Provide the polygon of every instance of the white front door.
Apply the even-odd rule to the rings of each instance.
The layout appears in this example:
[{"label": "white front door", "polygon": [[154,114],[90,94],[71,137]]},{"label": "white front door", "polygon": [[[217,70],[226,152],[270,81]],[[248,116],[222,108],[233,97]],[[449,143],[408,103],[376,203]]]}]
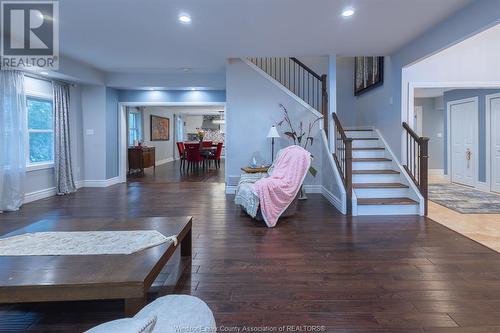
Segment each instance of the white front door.
[{"label": "white front door", "polygon": [[492,170],[491,175],[492,178],[491,183],[491,190],[496,192],[500,192],[500,97],[490,99],[491,125],[490,129],[491,137],[491,151],[490,155],[492,160],[491,166]]},{"label": "white front door", "polygon": [[451,166],[451,181],[465,185],[474,186],[475,174],[476,172],[475,167],[478,156],[476,149],[477,131],[477,101],[473,100],[468,100],[464,102],[451,103],[449,112],[450,130]]}]

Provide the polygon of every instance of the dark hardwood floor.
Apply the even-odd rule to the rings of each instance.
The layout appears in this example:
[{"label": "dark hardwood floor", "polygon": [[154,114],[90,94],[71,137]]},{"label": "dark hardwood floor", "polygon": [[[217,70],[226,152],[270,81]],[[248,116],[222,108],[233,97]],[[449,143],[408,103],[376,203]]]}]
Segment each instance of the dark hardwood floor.
[{"label": "dark hardwood floor", "polygon": [[[20,212],[0,215],[0,230],[3,234],[43,218],[110,216],[193,216],[193,265],[191,270],[184,272],[181,283],[173,292],[195,295],[207,302],[214,312],[218,325],[237,326],[324,325],[327,332],[358,333],[482,333],[500,332],[500,255],[430,220],[418,217],[365,217],[353,218],[341,216],[321,195],[311,194],[308,200],[300,203],[297,215],[281,221],[275,229],[269,229],[247,217],[232,203],[233,197],[224,195],[224,183],[196,181],[178,176],[182,182],[168,181],[176,178],[158,174],[162,172],[158,167],[156,176],[161,182],[133,182],[100,189],[85,188],[68,197],[54,197],[25,205]],[[105,321],[123,317],[120,301],[101,301],[0,306],[0,332],[79,332]],[[159,287],[157,293],[169,292]],[[178,165],[170,164],[171,168],[178,170]]]}]

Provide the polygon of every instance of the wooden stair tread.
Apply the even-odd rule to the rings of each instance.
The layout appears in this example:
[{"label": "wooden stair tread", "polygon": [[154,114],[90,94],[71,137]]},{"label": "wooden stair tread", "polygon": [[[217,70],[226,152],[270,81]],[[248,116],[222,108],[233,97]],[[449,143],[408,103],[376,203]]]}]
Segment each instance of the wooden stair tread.
[{"label": "wooden stair tread", "polygon": [[419,203],[409,198],[404,197],[402,198],[358,198],[357,201],[358,205],[416,205]]},{"label": "wooden stair tread", "polygon": [[358,138],[354,137],[356,138],[352,138],[352,140],[379,140],[379,138],[374,137]]},{"label": "wooden stair tread", "polygon": [[387,170],[353,170],[353,174],[397,174],[401,173],[399,171],[386,169]]},{"label": "wooden stair tread", "polygon": [[364,129],[358,128],[360,129],[352,128],[353,129],[349,128],[348,129],[344,129],[345,133],[347,131],[373,131],[373,129]]},{"label": "wooden stair tread", "polygon": [[391,159],[385,158],[353,158],[352,161],[355,162],[385,162],[392,161]]},{"label": "wooden stair tread", "polygon": [[385,150],[385,148],[381,147],[355,147],[357,148],[352,148],[352,150]]},{"label": "wooden stair tread", "polygon": [[353,183],[353,188],[365,189],[384,188],[410,188],[407,185],[399,183],[355,183],[354,185]]}]

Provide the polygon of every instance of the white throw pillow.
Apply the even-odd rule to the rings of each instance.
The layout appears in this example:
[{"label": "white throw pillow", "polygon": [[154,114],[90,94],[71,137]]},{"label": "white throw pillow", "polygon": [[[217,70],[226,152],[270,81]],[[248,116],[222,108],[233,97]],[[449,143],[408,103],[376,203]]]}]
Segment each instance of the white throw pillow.
[{"label": "white throw pillow", "polygon": [[131,318],[120,319],[104,323],[89,330],[85,333],[151,333],[153,330],[156,323],[157,319],[156,315],[150,317],[141,319]]}]

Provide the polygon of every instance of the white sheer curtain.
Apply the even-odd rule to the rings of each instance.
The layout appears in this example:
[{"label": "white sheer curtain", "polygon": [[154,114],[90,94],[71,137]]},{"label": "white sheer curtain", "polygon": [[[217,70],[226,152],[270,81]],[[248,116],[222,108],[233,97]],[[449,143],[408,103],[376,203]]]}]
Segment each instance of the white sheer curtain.
[{"label": "white sheer curtain", "polygon": [[24,77],[21,71],[0,70],[0,105],[1,109],[0,114],[0,212],[5,211],[14,211],[19,209],[23,202],[24,198],[24,186],[26,162],[25,141],[26,111],[26,105],[24,85]]},{"label": "white sheer curtain", "polygon": [[177,119],[176,130],[177,128],[176,138],[177,142],[183,142],[184,140],[184,122],[183,117],[180,113],[178,116],[177,114]]}]

